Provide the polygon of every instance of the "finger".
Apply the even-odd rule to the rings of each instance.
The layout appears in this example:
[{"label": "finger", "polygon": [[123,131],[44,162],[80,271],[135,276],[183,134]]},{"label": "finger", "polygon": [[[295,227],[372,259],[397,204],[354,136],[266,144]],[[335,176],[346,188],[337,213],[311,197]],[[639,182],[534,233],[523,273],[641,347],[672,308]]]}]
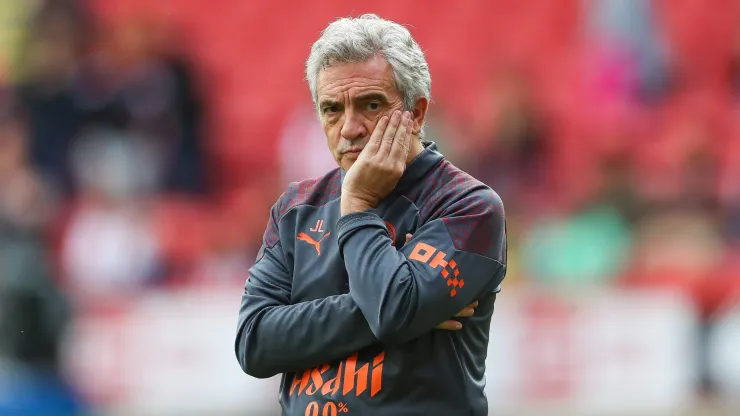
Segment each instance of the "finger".
[{"label": "finger", "polygon": [[370,156],[375,155],[378,151],[380,147],[382,139],[386,129],[389,122],[389,116],[383,116],[377,123],[365,148],[362,152],[367,151]]},{"label": "finger", "polygon": [[412,234],[408,233],[407,232],[406,237],[405,243],[408,244],[412,238],[413,236]]},{"label": "finger", "polygon": [[480,304],[478,303],[480,302],[476,301],[474,302],[467,306],[467,307],[471,308],[475,308]]},{"label": "finger", "polygon": [[395,133],[395,137],[392,142],[392,147],[390,153],[391,160],[397,160],[405,162],[407,157],[410,145],[411,129],[411,112],[404,112],[403,119],[401,123],[402,125]]},{"label": "finger", "polygon": [[457,314],[453,316],[457,318],[466,317],[470,317],[474,315],[475,311],[473,308],[467,307],[461,311]]},{"label": "finger", "polygon": [[459,322],[453,320],[449,320],[440,324],[435,328],[438,329],[443,330],[456,331],[462,329],[462,324]]},{"label": "finger", "polygon": [[380,148],[377,153],[377,154],[385,156],[389,154],[393,146],[394,141],[398,131],[403,130],[403,128],[400,128],[403,119],[401,111],[394,111],[391,117],[387,127],[384,132],[381,141]]}]

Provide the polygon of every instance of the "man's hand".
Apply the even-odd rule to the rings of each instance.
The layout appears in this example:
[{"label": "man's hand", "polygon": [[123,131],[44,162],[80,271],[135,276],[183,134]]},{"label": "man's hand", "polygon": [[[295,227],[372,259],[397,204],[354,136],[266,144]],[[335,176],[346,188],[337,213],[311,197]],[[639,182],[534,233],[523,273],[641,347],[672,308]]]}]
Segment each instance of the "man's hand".
[{"label": "man's hand", "polygon": [[345,215],[350,213],[363,211],[373,208],[394,189],[405,170],[412,134],[413,121],[410,112],[395,111],[391,117],[385,116],[380,119],[373,132],[369,141],[345,176],[342,186],[341,205],[341,214]]},{"label": "man's hand", "polygon": [[[450,319],[452,320],[447,320],[438,325],[436,329],[440,330],[444,330],[455,331],[462,329],[462,325],[458,320]],[[475,312],[475,309],[478,305],[478,300],[463,309],[457,314],[452,317],[455,318],[465,318],[473,316]],[[405,243],[408,244],[412,238],[412,234],[407,233],[406,236]]]},{"label": "man's hand", "polygon": [[[447,320],[438,325],[435,329],[455,331],[462,329],[462,325],[459,321],[455,320]],[[466,307],[457,314],[452,317],[455,318],[465,318],[473,316],[475,312],[475,309],[478,305],[478,300]]]}]

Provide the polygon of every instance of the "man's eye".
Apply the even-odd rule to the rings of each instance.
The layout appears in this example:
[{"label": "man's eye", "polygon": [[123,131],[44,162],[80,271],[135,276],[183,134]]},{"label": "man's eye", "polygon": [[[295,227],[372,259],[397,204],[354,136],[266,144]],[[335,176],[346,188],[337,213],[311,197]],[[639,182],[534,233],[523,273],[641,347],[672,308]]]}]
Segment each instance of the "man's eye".
[{"label": "man's eye", "polygon": [[332,114],[338,112],[338,106],[336,105],[330,105],[332,106],[328,106],[324,107],[323,112],[325,114]]},{"label": "man's eye", "polygon": [[367,109],[372,111],[376,111],[380,109],[380,107],[381,107],[379,102],[369,102],[367,105]]}]

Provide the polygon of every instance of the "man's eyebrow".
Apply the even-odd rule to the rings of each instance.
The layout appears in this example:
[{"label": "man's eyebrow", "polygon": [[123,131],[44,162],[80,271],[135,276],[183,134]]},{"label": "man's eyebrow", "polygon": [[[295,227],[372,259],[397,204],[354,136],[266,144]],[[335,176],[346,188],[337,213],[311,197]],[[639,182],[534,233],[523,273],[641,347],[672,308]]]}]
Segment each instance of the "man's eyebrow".
[{"label": "man's eyebrow", "polygon": [[384,103],[385,103],[389,100],[385,94],[377,92],[367,92],[369,93],[360,94],[354,98],[356,99],[354,100],[361,101],[366,101],[375,100],[380,101]]},{"label": "man's eyebrow", "polygon": [[328,98],[324,98],[320,100],[319,104],[319,108],[322,108],[331,106],[338,105],[338,102],[332,99]]}]

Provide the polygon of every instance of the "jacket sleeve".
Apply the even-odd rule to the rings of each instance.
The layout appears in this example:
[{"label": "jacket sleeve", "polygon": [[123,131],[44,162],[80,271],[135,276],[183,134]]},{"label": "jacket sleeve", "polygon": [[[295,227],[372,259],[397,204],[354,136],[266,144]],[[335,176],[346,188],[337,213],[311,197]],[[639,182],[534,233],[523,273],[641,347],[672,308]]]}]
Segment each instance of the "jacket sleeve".
[{"label": "jacket sleeve", "polygon": [[369,328],[368,324],[353,298],[348,294],[333,296],[308,302],[291,304],[292,277],[284,259],[278,228],[278,209],[274,207],[257,261],[250,270],[241,302],[235,346],[237,358],[244,372],[256,378],[267,378],[282,373],[300,371],[344,358],[361,349],[379,342]]},{"label": "jacket sleeve", "polygon": [[503,205],[498,195],[488,188],[480,189],[463,196],[443,210],[440,216],[425,224],[416,231],[411,241],[399,251],[394,248],[381,218],[372,211],[348,214],[340,218],[337,224],[339,245],[349,277],[350,293],[363,313],[376,337],[383,343],[402,343],[415,338],[433,328],[485,294],[498,292],[506,271],[506,235]]}]

